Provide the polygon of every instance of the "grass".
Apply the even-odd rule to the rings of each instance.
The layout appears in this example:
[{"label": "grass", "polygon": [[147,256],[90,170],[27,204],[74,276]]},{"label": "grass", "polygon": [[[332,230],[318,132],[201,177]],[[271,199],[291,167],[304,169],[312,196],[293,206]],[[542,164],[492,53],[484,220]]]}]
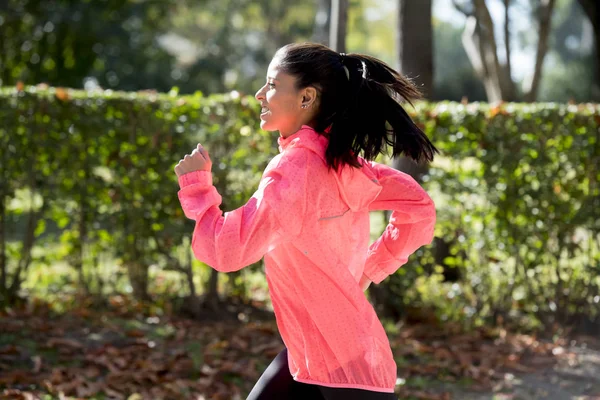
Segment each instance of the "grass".
[{"label": "grass", "polygon": [[[41,298],[53,303],[57,312],[65,311],[64,307],[69,307],[65,300],[74,296],[77,291],[78,272],[64,260],[67,244],[47,241],[49,237],[59,234],[59,230],[48,225],[49,230],[42,235],[32,251],[33,260],[25,277],[22,288],[28,297]],[[98,266],[91,266],[89,262],[84,264],[83,274],[87,277],[96,276],[105,283],[101,295],[105,296],[116,293],[132,294],[132,290],[124,268],[120,265],[118,260],[110,255],[102,255]],[[153,265],[149,269],[149,292],[158,295],[186,295],[189,291],[188,284],[183,274]],[[242,270],[240,278],[246,289],[247,297],[270,305],[268,289],[262,268],[247,268]],[[204,283],[210,278],[210,268],[195,260],[193,264],[195,285],[197,294],[203,294]],[[370,242],[375,241],[383,231],[387,223],[385,212],[371,212],[370,217],[371,225]],[[24,192],[11,202],[11,208],[29,208],[22,205],[29,203]],[[230,276],[223,273],[219,280],[221,294],[227,289]],[[22,232],[15,232],[12,242],[8,242],[9,246],[15,246],[22,237]],[[93,278],[90,290],[95,293],[99,290]],[[9,255],[9,271],[14,268]],[[25,211],[19,218],[24,220],[26,216]],[[15,223],[22,228],[23,223]]]}]

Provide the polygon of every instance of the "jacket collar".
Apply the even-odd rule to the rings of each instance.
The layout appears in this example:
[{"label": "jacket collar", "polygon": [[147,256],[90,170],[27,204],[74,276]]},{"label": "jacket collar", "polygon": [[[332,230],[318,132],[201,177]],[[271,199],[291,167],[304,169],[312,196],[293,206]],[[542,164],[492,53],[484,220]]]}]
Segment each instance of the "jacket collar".
[{"label": "jacket collar", "polygon": [[295,133],[285,138],[279,135],[278,142],[280,153],[288,149],[298,146],[310,149],[311,150],[323,157],[329,141],[327,137],[318,133],[311,127],[307,125],[302,125],[300,129]]}]

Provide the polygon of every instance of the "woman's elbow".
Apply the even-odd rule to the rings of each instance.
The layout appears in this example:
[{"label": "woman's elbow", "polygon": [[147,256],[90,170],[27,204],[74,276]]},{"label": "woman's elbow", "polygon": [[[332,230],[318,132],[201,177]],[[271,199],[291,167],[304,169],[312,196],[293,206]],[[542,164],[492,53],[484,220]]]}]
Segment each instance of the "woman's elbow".
[{"label": "woman's elbow", "polygon": [[430,244],[433,240],[436,221],[436,210],[435,205],[433,201],[430,197],[426,195],[426,201],[424,202],[423,213],[420,220],[417,224],[418,225],[418,229],[422,234],[422,245],[426,245]]},{"label": "woman's elbow", "polygon": [[436,217],[436,207],[434,202],[430,197],[428,203],[429,214],[429,218],[433,225],[435,225]]},{"label": "woman's elbow", "polygon": [[243,263],[237,262],[231,255],[226,257],[207,256],[207,253],[196,248],[193,248],[193,253],[195,258],[200,261],[217,271],[225,273],[234,272],[244,268]]},{"label": "woman's elbow", "polygon": [[436,218],[436,209],[434,201],[430,198],[428,194],[424,193],[424,196],[421,202],[420,212],[418,214],[418,220],[420,220],[420,223],[427,226],[431,224],[435,224]]}]

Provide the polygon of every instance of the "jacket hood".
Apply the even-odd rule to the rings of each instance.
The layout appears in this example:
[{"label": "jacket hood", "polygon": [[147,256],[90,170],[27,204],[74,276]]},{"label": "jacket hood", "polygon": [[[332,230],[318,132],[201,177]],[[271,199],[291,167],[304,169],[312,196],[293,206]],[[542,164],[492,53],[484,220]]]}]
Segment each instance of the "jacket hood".
[{"label": "jacket hood", "polygon": [[[342,201],[354,212],[367,208],[377,197],[383,188],[379,183],[373,170],[367,161],[359,156],[359,161],[363,167],[357,168],[350,166],[345,166],[336,172],[331,171],[334,175]],[[326,163],[325,152],[329,141],[327,137],[318,133],[311,127],[303,125],[299,131],[285,138],[278,137],[279,151],[283,152],[294,147],[305,148],[315,153]]]}]

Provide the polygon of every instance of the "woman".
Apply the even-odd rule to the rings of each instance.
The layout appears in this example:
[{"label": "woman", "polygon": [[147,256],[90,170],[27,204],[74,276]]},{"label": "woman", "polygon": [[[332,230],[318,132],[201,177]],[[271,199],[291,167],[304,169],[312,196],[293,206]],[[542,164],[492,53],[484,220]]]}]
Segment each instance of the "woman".
[{"label": "woman", "polygon": [[[201,144],[175,167],[181,189],[178,194],[186,216],[196,221],[191,247],[197,258],[219,271],[235,271],[264,258],[266,276],[279,331],[286,347],[267,368],[247,399],[395,399],[394,391],[397,369],[385,331],[363,292],[372,281],[377,284],[398,269],[417,248],[431,242],[435,223],[435,207],[429,196],[409,175],[372,161],[389,144],[395,157],[403,153],[415,160],[432,160],[437,150],[399,104],[401,100],[411,101],[420,95],[414,85],[380,60],[360,54],[339,54],[322,45],[306,43],[288,45],[278,50],[268,68],[266,83],[255,95],[261,104],[260,127],[268,131],[279,131],[279,153],[267,166],[257,191],[242,208],[223,214],[219,208],[221,198],[211,181],[211,159]],[[373,210],[393,210],[389,224],[380,238],[369,247],[369,212]]]}]

